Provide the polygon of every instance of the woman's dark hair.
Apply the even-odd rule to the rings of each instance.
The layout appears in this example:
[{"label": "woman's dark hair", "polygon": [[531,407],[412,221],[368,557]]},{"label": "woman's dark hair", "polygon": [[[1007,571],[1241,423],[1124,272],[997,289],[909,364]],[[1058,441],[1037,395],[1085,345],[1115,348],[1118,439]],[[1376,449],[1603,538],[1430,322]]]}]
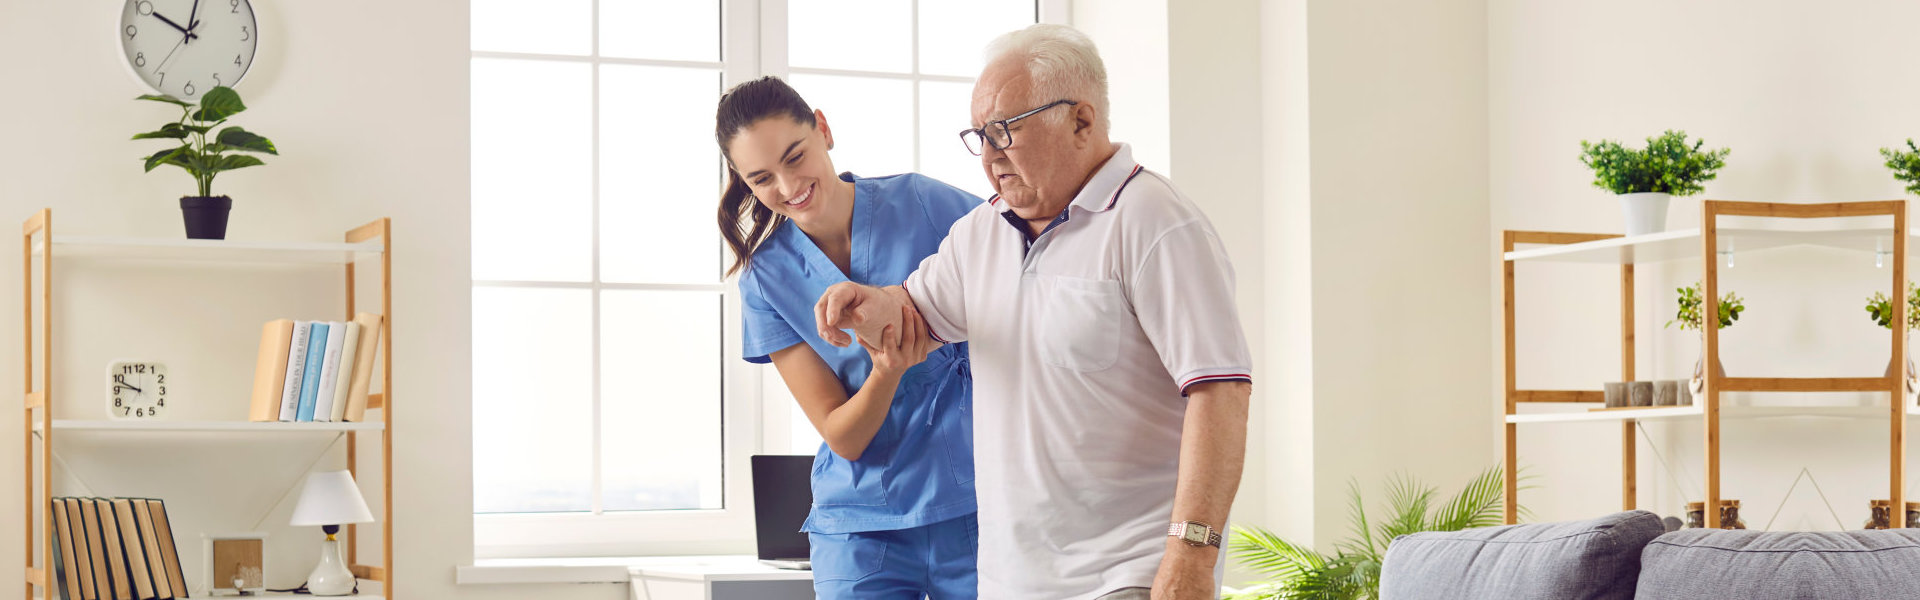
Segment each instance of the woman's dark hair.
[{"label": "woman's dark hair", "polygon": [[718,223],[723,238],[734,254],[734,261],[725,274],[730,275],[748,265],[752,255],[784,218],[757,201],[727,155],[729,144],[741,129],[767,118],[785,116],[800,124],[811,127],[817,124],[812,109],[787,83],[772,75],[737,85],[722,96],[718,105],[716,120],[716,141],[727,160],[729,180],[719,204]]}]

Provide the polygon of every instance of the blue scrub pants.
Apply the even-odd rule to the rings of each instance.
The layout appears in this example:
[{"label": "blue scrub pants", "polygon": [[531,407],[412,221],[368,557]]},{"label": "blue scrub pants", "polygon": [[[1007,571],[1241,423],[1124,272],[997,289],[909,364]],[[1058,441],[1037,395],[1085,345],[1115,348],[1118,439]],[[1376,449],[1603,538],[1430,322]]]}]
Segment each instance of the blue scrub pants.
[{"label": "blue scrub pants", "polygon": [[977,570],[978,527],[975,514],[910,529],[842,534],[809,534],[815,594],[819,600],[857,599],[862,600],[974,600],[977,596]]}]

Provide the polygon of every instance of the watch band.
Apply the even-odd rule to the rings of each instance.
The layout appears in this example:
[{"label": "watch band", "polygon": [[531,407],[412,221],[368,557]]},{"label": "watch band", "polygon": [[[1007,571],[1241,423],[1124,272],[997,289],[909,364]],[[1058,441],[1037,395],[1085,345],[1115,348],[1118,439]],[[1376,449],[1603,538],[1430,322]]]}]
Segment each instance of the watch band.
[{"label": "watch band", "polygon": [[[1211,546],[1215,548],[1221,548],[1221,535],[1210,526],[1196,521],[1174,522],[1168,528],[1168,536],[1178,538],[1191,546]],[[1206,540],[1203,544],[1187,538],[1187,534],[1190,527],[1206,531]]]}]

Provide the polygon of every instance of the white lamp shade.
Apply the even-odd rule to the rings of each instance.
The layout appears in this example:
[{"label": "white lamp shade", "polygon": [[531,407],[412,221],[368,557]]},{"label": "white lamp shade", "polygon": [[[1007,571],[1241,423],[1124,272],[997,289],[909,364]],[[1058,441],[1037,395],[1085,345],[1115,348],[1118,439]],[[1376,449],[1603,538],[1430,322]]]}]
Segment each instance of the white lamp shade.
[{"label": "white lamp shade", "polygon": [[323,526],[373,522],[373,517],[350,473],[344,470],[311,473],[306,481],[299,500],[294,510],[290,524],[294,526]]}]

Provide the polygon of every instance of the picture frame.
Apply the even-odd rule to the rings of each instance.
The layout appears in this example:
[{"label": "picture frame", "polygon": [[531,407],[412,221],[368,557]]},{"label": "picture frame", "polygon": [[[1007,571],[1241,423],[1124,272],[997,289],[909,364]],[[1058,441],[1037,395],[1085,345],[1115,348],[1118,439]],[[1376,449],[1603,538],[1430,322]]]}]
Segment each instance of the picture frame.
[{"label": "picture frame", "polygon": [[[205,581],[209,596],[259,596],[266,592],[265,552],[267,532],[243,532],[223,534],[202,534]],[[236,588],[236,576],[242,579]]]}]

